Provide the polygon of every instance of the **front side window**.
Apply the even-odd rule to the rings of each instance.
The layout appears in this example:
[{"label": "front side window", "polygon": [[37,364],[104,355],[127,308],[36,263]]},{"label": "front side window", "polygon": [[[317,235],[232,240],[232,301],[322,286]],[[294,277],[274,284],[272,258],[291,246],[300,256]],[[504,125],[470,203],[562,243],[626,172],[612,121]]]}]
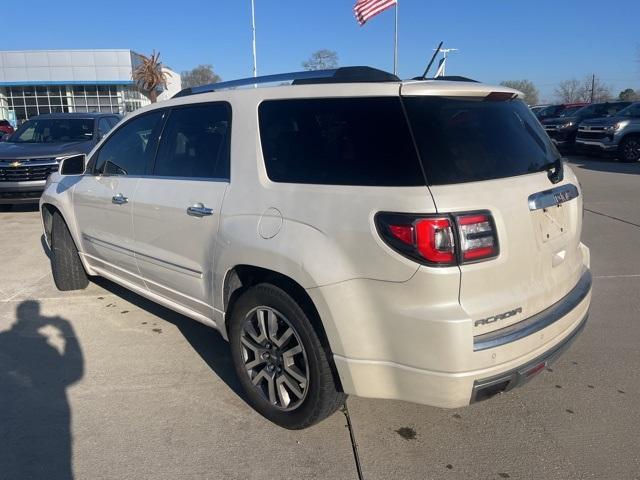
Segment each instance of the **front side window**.
[{"label": "front side window", "polygon": [[125,124],[110,136],[98,152],[93,170],[95,174],[116,175],[141,175],[145,173],[146,167],[155,154],[160,124],[164,114],[160,109],[134,118]]},{"label": "front side window", "polygon": [[559,158],[559,154],[534,116],[521,100],[503,101],[485,101],[481,98],[452,98],[423,96],[405,98],[404,102],[423,165],[427,180],[430,185],[452,184],[512,177],[540,171]]},{"label": "front side window", "polygon": [[216,103],[181,107],[172,109],[163,131],[162,140],[156,160],[153,173],[157,176],[196,178],[214,178],[229,179],[229,145],[231,129],[231,110],[229,105],[225,103]]},{"label": "front side window", "polygon": [[92,140],[94,131],[94,119],[88,119],[74,118],[54,119],[35,119],[25,122],[11,138],[9,142],[20,143],[62,143],[87,141]]},{"label": "front side window", "polygon": [[619,112],[620,117],[621,116],[630,117],[640,117],[640,102],[632,104]]},{"label": "front side window", "polygon": [[426,185],[399,97],[355,98],[336,98],[264,101],[259,108],[260,133],[265,164],[268,176],[273,182],[337,185],[388,186],[411,186]]},{"label": "front side window", "polygon": [[104,137],[108,132],[111,128],[111,125],[108,123],[107,118],[103,117],[104,118],[100,118],[98,125],[98,130],[100,138]]}]

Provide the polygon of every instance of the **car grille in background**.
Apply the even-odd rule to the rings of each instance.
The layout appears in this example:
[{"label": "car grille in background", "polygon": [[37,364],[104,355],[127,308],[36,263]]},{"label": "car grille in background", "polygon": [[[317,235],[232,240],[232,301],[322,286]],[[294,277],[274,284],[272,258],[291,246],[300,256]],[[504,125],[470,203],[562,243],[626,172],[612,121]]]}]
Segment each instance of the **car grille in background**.
[{"label": "car grille in background", "polygon": [[578,132],[577,138],[583,139],[587,139],[600,140],[609,137],[609,134],[604,132],[605,131],[582,131],[582,130]]},{"label": "car grille in background", "polygon": [[14,160],[0,160],[0,182],[14,182],[37,181],[46,180],[51,173],[58,171],[59,165],[55,160],[48,158],[46,159]]}]

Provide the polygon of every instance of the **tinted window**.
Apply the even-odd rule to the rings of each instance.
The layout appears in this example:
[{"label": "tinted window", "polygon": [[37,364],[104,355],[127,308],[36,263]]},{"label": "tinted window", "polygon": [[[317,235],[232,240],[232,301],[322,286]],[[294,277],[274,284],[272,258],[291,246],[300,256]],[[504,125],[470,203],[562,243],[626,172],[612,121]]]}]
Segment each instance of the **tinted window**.
[{"label": "tinted window", "polygon": [[576,114],[576,113],[584,108],[583,106],[572,106],[574,107],[569,107],[562,109],[558,116],[561,117],[570,117]]},{"label": "tinted window", "polygon": [[112,128],[118,123],[120,119],[117,117],[107,117],[107,121],[108,121]]},{"label": "tinted window", "polygon": [[69,118],[59,119],[50,119],[35,119],[25,122],[11,138],[10,141],[17,143],[58,143],[88,141],[93,138],[94,126],[94,119]]},{"label": "tinted window", "polygon": [[219,103],[176,108],[172,110],[163,131],[161,144],[154,168],[154,175],[162,176],[198,178],[229,178],[229,149],[231,113],[229,104]]},{"label": "tinted window", "polygon": [[155,153],[159,123],[163,115],[163,111],[156,111],[148,114],[136,117],[128,122],[120,128],[107,140],[98,153],[94,172],[99,174],[122,175],[140,175],[145,173],[145,167]]},{"label": "tinted window", "polygon": [[640,103],[635,103],[620,111],[619,113],[621,116],[634,117],[640,117]]},{"label": "tinted window", "polygon": [[540,171],[542,167],[556,160],[559,156],[540,124],[522,101],[483,101],[479,99],[459,99],[432,97],[412,97],[404,99],[408,115],[419,150],[428,182],[433,185],[449,184],[502,178]]},{"label": "tinted window", "polygon": [[105,136],[111,128],[111,126],[108,122],[106,118],[102,117],[104,118],[100,118],[98,125],[98,130],[100,137],[101,138]]},{"label": "tinted window", "polygon": [[398,97],[388,98],[351,98],[268,101],[261,104],[259,110],[260,133],[267,174],[272,181],[295,183],[383,186],[405,186],[426,185],[416,154],[405,117]]}]

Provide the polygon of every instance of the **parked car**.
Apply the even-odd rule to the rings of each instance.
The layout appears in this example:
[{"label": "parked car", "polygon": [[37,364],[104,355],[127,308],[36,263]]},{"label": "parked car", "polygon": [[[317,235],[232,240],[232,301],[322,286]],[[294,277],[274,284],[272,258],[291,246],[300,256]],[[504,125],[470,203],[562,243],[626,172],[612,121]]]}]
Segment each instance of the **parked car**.
[{"label": "parked car", "polygon": [[621,110],[631,104],[631,102],[608,102],[604,103],[591,104],[576,110],[572,109],[566,109],[556,118],[548,119],[542,122],[547,133],[556,146],[565,150],[570,150],[574,147],[579,125],[586,120],[601,117],[614,115]]},{"label": "parked car", "polygon": [[532,105],[534,106],[530,106],[530,110],[536,115],[544,109],[548,107],[550,105]]},{"label": "parked car", "polygon": [[[291,430],[308,427],[333,413],[349,394],[377,398],[396,399],[443,407],[461,407],[524,383],[555,359],[584,328],[591,299],[590,250],[580,242],[583,204],[579,183],[516,90],[469,81],[434,80],[401,82],[395,75],[363,67],[245,79],[184,90],[173,99],[133,112],[89,154],[63,159],[59,174],[53,174],[39,204],[55,283],[60,290],[83,289],[94,274],[106,277],[150,299],[215,328],[229,341],[232,361],[247,402],[268,419]],[[269,88],[235,88],[291,79],[294,85]]]},{"label": "parked car", "polygon": [[636,102],[618,112],[615,116],[586,120],[580,124],[576,139],[576,145],[583,151],[595,151],[601,153],[614,153],[622,162],[637,162],[640,158],[640,102]]},{"label": "parked car", "polygon": [[562,114],[566,115],[570,115],[578,110],[583,107],[587,105],[587,103],[567,103],[561,104],[550,105],[543,108],[535,112],[536,117],[542,122],[547,119],[559,117]]},{"label": "parked car", "polygon": [[0,142],[5,140],[7,138],[6,135],[11,135],[15,131],[13,127],[9,121],[2,119],[0,119]]},{"label": "parked car", "polygon": [[80,113],[60,113],[36,116],[25,122],[4,142],[0,143],[0,211],[7,211],[13,204],[24,203],[37,203],[49,175],[58,170],[59,160],[67,156],[89,152],[104,135],[119,121],[120,117],[114,114]]}]

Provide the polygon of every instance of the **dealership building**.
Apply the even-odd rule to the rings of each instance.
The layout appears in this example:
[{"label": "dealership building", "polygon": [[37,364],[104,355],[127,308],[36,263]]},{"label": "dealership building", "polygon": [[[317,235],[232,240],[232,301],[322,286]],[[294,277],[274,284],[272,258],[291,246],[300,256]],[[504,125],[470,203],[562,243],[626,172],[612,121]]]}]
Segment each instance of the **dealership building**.
[{"label": "dealership building", "polygon": [[[131,50],[40,50],[36,51],[0,51],[0,119],[5,119],[17,124],[38,114],[63,112],[99,112],[125,114],[150,103],[148,99],[136,87],[132,79],[133,72],[141,62],[141,56]],[[165,68],[167,75],[167,88],[159,95],[159,101],[170,98],[181,89],[180,75]]]}]

